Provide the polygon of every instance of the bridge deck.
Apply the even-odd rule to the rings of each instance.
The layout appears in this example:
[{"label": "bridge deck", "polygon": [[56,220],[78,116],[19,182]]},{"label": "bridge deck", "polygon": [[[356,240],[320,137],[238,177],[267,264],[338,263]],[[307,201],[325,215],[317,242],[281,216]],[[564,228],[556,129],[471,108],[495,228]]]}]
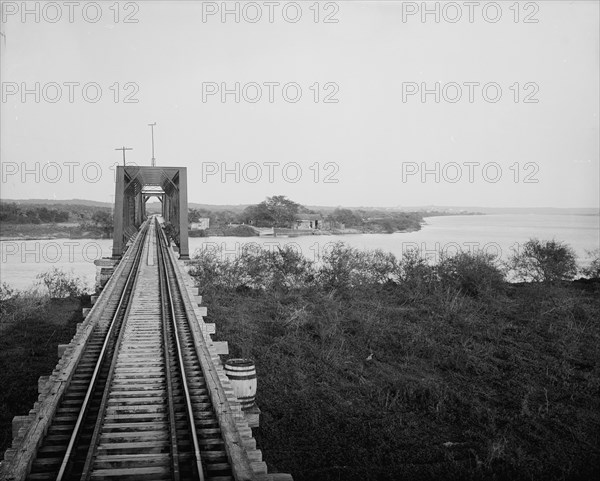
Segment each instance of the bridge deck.
[{"label": "bridge deck", "polygon": [[202,319],[206,309],[198,306],[193,284],[183,265],[166,245],[160,228],[151,219],[138,235],[65,352],[52,376],[40,389],[40,397],[27,422],[20,429],[0,468],[0,477],[7,480],[72,479],[212,479],[216,480],[291,479],[289,475],[270,475],[222,366],[217,349],[210,336],[214,329]]}]

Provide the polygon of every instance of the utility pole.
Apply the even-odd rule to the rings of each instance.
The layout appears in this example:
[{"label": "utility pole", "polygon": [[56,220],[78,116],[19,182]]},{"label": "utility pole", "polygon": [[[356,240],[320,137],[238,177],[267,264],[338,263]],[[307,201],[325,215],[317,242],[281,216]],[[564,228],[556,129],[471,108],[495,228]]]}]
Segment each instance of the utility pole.
[{"label": "utility pole", "polygon": [[117,148],[114,150],[122,150],[123,154],[123,164],[124,168],[126,166],[125,157],[125,151],[128,150],[133,150],[133,148],[121,147],[122,148]]},{"label": "utility pole", "polygon": [[151,127],[152,143],[152,153],[151,166],[154,167],[155,167],[156,163],[155,159],[154,146],[154,136],[153,132],[154,126],[158,125],[155,122],[147,125]]}]

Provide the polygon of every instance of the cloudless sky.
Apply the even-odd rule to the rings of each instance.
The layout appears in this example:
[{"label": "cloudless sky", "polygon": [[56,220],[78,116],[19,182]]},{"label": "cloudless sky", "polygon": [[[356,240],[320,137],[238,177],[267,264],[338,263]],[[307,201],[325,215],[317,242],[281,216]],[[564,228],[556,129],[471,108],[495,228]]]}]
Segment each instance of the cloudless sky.
[{"label": "cloudless sky", "polygon": [[[139,165],[151,164],[150,122],[157,122],[155,137],[157,165],[188,167],[189,201],[213,204],[256,203],[271,195],[284,194],[298,202],[313,205],[381,206],[442,205],[592,207],[599,204],[599,1],[500,2],[502,18],[494,24],[484,18],[480,1],[471,23],[464,2],[454,2],[462,9],[463,19],[450,23],[456,12],[440,1],[440,23],[433,16],[407,15],[422,2],[380,1],[298,2],[303,18],[292,24],[295,7],[279,1],[271,24],[266,2],[239,2],[240,19],[205,14],[222,2],[162,1],[111,2],[98,2],[103,17],[93,24],[94,7],[80,1],[71,23],[63,1],[61,19],[51,24],[56,12],[40,1],[40,17],[11,12],[23,2],[3,2],[1,138],[2,198],[81,198],[110,202],[115,194],[112,167],[123,158],[117,147],[132,147],[126,159]],[[223,103],[220,94],[203,97],[203,83],[231,88],[238,82],[242,87],[254,81],[262,87],[262,100],[254,103],[228,95]],[[442,86],[454,82],[462,87],[463,98],[455,103],[428,95],[423,103],[420,94],[402,97],[406,85],[433,88],[436,81]],[[269,103],[267,82],[298,83],[303,95],[296,104],[284,100],[281,87],[274,87],[274,101]],[[475,87],[473,103],[464,82],[497,83],[502,89],[502,97],[496,104],[485,100],[480,87]],[[81,85],[94,82],[103,90],[96,104],[83,98]],[[31,93],[22,98],[22,87],[31,88],[40,83],[40,102]],[[80,82],[70,103],[65,82]],[[52,83],[62,86],[62,99],[50,103],[56,93]],[[257,23],[250,23],[257,5],[263,16]],[[315,82],[319,83],[319,103],[314,101]],[[254,98],[255,88],[247,87],[245,96]],[[448,86],[446,98],[454,97],[456,90]],[[138,23],[123,23],[126,13]],[[519,82],[519,102],[515,97],[515,82]],[[127,93],[138,102],[124,103]],[[323,102],[328,93],[337,103]],[[338,23],[324,23],[326,15]]]}]

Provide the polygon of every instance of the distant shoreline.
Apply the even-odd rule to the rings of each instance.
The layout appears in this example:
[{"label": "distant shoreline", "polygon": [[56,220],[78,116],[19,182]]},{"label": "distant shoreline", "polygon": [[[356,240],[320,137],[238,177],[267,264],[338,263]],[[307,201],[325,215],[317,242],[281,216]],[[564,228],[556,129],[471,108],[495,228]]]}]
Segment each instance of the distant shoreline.
[{"label": "distant shoreline", "polygon": [[[422,205],[389,207],[375,206],[341,206],[305,205],[308,209],[325,212],[330,212],[339,207],[355,210],[377,210],[401,212],[418,212],[426,216],[430,212],[442,212],[448,215],[460,215],[513,214],[518,215],[525,214],[558,215],[600,215],[600,211],[597,206],[581,207],[485,207],[474,205],[467,206],[463,205]],[[98,201],[93,201],[81,199],[16,199],[0,197],[0,203],[15,203],[21,205],[67,206],[72,205],[110,209],[114,207],[113,203]],[[187,206],[191,209],[205,209],[218,211],[229,210],[238,212],[253,204],[234,204],[230,205],[218,204],[207,204],[189,201]],[[156,211],[160,213],[159,202],[149,202],[147,211],[152,211],[154,206]]]},{"label": "distant shoreline", "polygon": [[[214,233],[204,236],[189,235],[189,238],[235,237],[244,238],[252,238],[256,237],[267,238],[309,237],[314,236],[349,235],[389,234],[403,233],[407,233],[419,231],[420,229],[413,228],[399,231],[391,232],[361,231],[357,229],[351,229],[324,231],[318,230],[296,234],[292,232],[283,233],[278,235],[252,236],[236,235],[225,233]],[[27,235],[12,235],[6,236],[0,235],[0,242],[28,241],[43,240],[70,239],[88,239],[111,240],[112,237],[97,235],[87,232],[76,235],[66,235],[65,229],[58,229],[55,233],[49,232],[42,235],[37,235],[33,234]],[[0,232],[5,225],[6,224],[0,224]]]},{"label": "distant shoreline", "polygon": [[[0,222],[0,242],[13,241],[24,241],[66,239],[113,239],[97,232],[81,229],[78,224],[68,223],[46,224],[17,224]],[[471,216],[478,215],[482,216],[499,215],[557,215],[600,216],[600,212],[594,213],[579,213],[575,214],[559,213],[550,214],[540,213],[523,213],[513,214],[491,213],[467,213],[445,214],[436,212],[429,215],[425,214],[419,228],[410,228],[393,232],[377,231],[365,231],[358,229],[342,229],[303,231],[297,234],[291,228],[286,232],[276,236],[268,235],[238,235],[231,232],[227,232],[228,228],[211,228],[208,235],[195,235],[194,231],[189,231],[189,238],[230,237],[250,238],[259,237],[281,238],[286,237],[297,237],[343,235],[355,235],[409,233],[418,231],[428,224],[426,219],[434,217],[447,216]]]},{"label": "distant shoreline", "polygon": [[0,222],[0,241],[22,241],[41,240],[64,239],[106,239],[111,238],[96,231],[81,229],[77,224],[69,223],[43,224],[19,224]]}]

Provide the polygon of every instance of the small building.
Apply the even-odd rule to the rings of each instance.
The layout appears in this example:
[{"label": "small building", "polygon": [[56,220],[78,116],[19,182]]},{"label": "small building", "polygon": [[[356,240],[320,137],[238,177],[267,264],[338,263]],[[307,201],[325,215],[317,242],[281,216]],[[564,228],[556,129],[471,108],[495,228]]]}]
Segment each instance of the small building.
[{"label": "small building", "polygon": [[190,230],[205,230],[209,228],[210,219],[208,218],[199,218],[197,222],[194,222],[190,223]]},{"label": "small building", "polygon": [[295,218],[295,222],[292,226],[293,229],[300,230],[321,230],[322,218],[321,214],[297,214]]}]

